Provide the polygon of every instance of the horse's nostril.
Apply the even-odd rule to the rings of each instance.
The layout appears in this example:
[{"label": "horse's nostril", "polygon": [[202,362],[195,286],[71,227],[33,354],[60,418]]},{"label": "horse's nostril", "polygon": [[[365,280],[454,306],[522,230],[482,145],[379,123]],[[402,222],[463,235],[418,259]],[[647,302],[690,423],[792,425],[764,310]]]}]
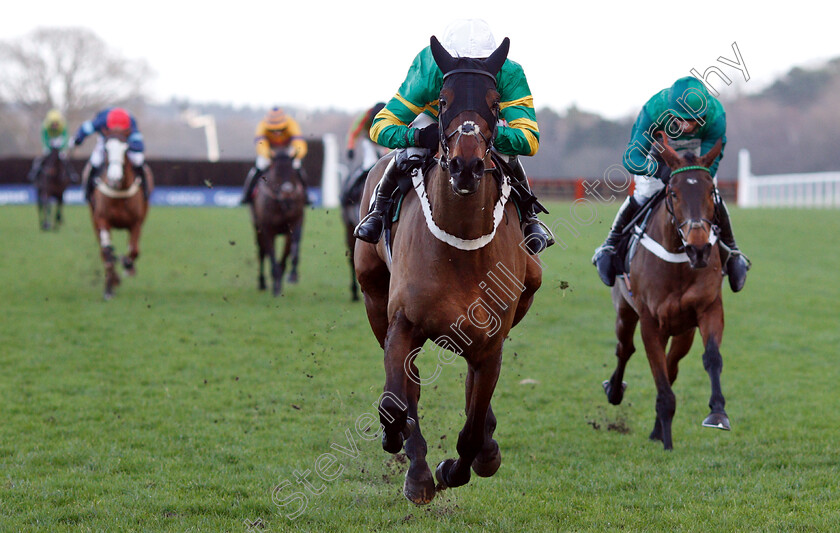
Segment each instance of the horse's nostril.
[{"label": "horse's nostril", "polygon": [[484,161],[479,159],[475,164],[472,172],[476,180],[477,179],[481,179],[484,173],[485,167]]}]

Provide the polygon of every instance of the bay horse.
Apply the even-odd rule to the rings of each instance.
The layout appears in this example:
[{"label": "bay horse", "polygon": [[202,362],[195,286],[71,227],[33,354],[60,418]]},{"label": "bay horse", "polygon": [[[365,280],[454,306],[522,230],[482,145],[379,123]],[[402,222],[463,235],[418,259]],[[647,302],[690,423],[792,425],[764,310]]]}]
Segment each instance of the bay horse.
[{"label": "bay horse", "polygon": [[[144,177],[137,177],[128,157],[128,144],[123,135],[112,134],[106,137],[104,145],[105,153],[103,177],[98,177],[91,197],[90,206],[93,227],[99,243],[101,256],[105,269],[105,281],[104,299],[109,300],[114,296],[114,290],[120,283],[120,278],[116,270],[116,258],[111,239],[111,229],[128,230],[128,254],[121,257],[121,262],[126,274],[133,277],[136,273],[136,261],[140,253],[139,244],[141,230],[149,209],[149,200],[143,192],[141,181]],[[149,167],[144,167],[145,178],[147,181],[149,196],[153,189],[153,176]],[[90,165],[85,170],[89,179]]]},{"label": "bay horse", "polygon": [[[384,351],[385,387],[379,403],[383,450],[396,454],[404,447],[410,462],[403,491],[406,498],[418,505],[431,502],[437,489],[462,486],[470,480],[472,470],[480,477],[493,476],[502,462],[499,446],[492,437],[497,424],[490,403],[501,369],[503,343],[510,329],[525,316],[541,283],[540,258],[528,255],[515,204],[509,201],[510,179],[494,180],[491,150],[501,102],[495,79],[506,58],[510,43],[508,38],[486,59],[453,58],[432,35],[431,51],[444,76],[439,99],[441,156],[427,172],[417,169],[412,176],[416,193],[405,196],[391,239],[383,239],[375,245],[360,241],[355,244],[355,264],[371,329]],[[421,379],[415,361],[426,340],[434,340],[439,361],[454,362],[444,353],[445,349],[466,359],[466,421],[457,440],[458,459],[447,459],[438,464],[434,478],[426,461],[427,446],[420,429],[418,411],[421,385],[435,381],[440,372]],[[387,165],[395,164],[393,154],[383,157],[370,172],[361,204],[366,207]]]},{"label": "bay horse", "polygon": [[55,213],[52,227],[57,230],[62,222],[63,195],[72,179],[68,167],[70,163],[62,160],[60,149],[52,146],[50,150],[44,157],[40,163],[38,172],[34,179],[37,199],[37,205],[40,228],[44,231],[51,230],[50,213],[52,201],[56,204]]},{"label": "bay horse", "polygon": [[641,335],[657,391],[655,424],[649,439],[661,440],[666,450],[672,450],[672,422],[676,408],[676,399],[671,387],[677,378],[679,361],[689,352],[698,327],[704,343],[703,363],[711,382],[710,413],[701,425],[729,431],[730,425],[721,388],[722,359],[720,349],[724,327],[722,296],[722,264],[719,247],[715,246],[717,227],[713,225],[716,189],[708,168],[722,151],[721,140],[707,153],[698,159],[691,153],[682,158],[663,140],[661,158],[673,170],[664,192],[664,200],[654,207],[631,262],[629,275],[615,284],[612,290],[612,300],[617,314],[615,329],[618,341],[616,349],[617,366],[610,379],[602,383],[609,401],[616,406],[621,403],[626,385],[622,380],[627,362],[635,350],[633,339],[637,323],[641,322]]},{"label": "bay horse", "polygon": [[[297,271],[306,197],[306,191],[296,174],[298,170],[293,166],[293,159],[283,151],[274,156],[270,166],[256,188],[251,206],[252,223],[255,230],[259,261],[258,289],[266,290],[266,281],[264,273],[264,263],[267,256],[269,260],[273,285],[273,296],[279,296],[282,291],[282,282],[288,259],[291,255],[292,264],[288,279],[289,283],[297,283],[298,279]],[[275,240],[277,235],[285,235],[285,243],[281,258],[277,262],[275,251]]]},{"label": "bay horse", "polygon": [[344,228],[344,234],[351,274],[351,283],[350,288],[352,301],[358,301],[359,299],[355,270],[354,254],[356,239],[353,233],[360,220],[360,208],[362,195],[369,170],[364,170],[360,167],[358,172],[352,173],[343,184],[340,196],[341,217]]}]

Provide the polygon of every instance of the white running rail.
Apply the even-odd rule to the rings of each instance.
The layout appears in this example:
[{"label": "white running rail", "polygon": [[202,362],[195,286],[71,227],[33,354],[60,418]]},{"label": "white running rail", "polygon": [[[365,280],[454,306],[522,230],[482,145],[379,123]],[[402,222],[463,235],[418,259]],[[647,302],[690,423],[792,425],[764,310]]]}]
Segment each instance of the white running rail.
[{"label": "white running rail", "polygon": [[739,152],[737,194],[739,207],[795,207],[840,208],[840,172],[826,172],[756,176],[751,174],[749,152],[742,148]]}]

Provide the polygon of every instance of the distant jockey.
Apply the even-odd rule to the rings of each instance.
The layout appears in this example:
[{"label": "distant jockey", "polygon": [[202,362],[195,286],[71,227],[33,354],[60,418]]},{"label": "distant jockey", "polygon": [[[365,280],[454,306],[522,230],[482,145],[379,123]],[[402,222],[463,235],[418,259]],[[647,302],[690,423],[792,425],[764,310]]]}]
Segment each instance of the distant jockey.
[{"label": "distant jockey", "polygon": [[[651,153],[655,133],[662,132],[668,135],[668,144],[679,153],[693,152],[698,157],[706,153],[720,140],[725,148],[726,140],[726,116],[723,106],[714,96],[710,95],[702,82],[689,76],[678,79],[671,87],[657,92],[644,105],[633,127],[630,140],[623,158],[624,167],[636,176],[634,194],[626,199],[618,212],[605,242],[596,250],[592,260],[602,281],[608,286],[613,286],[616,275],[614,259],[623,230],[639,211],[642,204],[667,185],[672,170],[658,158],[658,152]],[[723,270],[729,275],[730,286],[733,292],[741,291],[751,262],[739,250],[735,241],[727,208],[716,187],[717,182],[715,177],[715,223],[720,229],[719,240],[732,252]],[[708,170],[714,178],[723,154],[722,148],[721,153]]]},{"label": "distant jockey", "polygon": [[136,120],[127,110],[119,107],[112,107],[100,111],[94,118],[83,123],[76,133],[73,142],[73,146],[80,146],[87,137],[95,132],[99,134],[96,145],[93,150],[89,159],[91,170],[83,184],[86,201],[90,202],[91,197],[95,184],[95,180],[100,174],[104,166],[105,156],[105,142],[107,137],[115,135],[126,141],[128,145],[127,155],[137,177],[141,179],[144,195],[148,198],[148,185],[143,166],[145,162],[143,137],[138,128]]},{"label": "distant jockey", "polygon": [[257,125],[255,136],[256,152],[257,153],[255,164],[247,175],[240,204],[246,204],[251,202],[254,189],[258,180],[270,166],[272,158],[282,150],[292,158],[297,177],[306,191],[306,183],[303,176],[302,159],[307,155],[308,145],[302,136],[300,127],[297,122],[278,107],[273,107]]},{"label": "distant jockey", "polygon": [[35,158],[31,169],[28,175],[28,180],[33,183],[39,174],[41,167],[46,155],[48,155],[53,148],[59,151],[59,157],[67,173],[73,182],[77,182],[78,178],[74,170],[68,161],[66,151],[68,147],[69,138],[65,119],[61,112],[55,109],[51,109],[46,115],[41,128],[42,155]]}]

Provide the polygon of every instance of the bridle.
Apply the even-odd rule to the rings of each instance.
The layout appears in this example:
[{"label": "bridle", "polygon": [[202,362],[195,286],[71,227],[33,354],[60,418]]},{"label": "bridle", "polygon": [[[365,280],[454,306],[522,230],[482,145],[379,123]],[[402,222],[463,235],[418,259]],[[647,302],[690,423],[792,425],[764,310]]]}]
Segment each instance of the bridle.
[{"label": "bridle", "polygon": [[[499,105],[495,104],[489,111],[492,119],[488,120],[491,117],[484,117],[488,122],[491,129],[489,138],[483,134],[477,124],[473,121],[468,120],[459,125],[457,128],[447,135],[444,127],[439,127],[440,137],[440,145],[442,149],[439,164],[442,169],[448,170],[450,165],[450,151],[448,143],[450,139],[457,135],[455,142],[456,145],[463,136],[478,136],[484,141],[486,148],[483,158],[486,158],[491,151],[496,134],[499,111]],[[496,77],[488,71],[479,69],[455,69],[446,73],[443,77],[444,82],[450,76],[454,74],[478,74],[490,77],[493,81],[493,87],[496,88]],[[489,173],[495,169],[492,166],[484,170]],[[488,113],[477,112],[483,116]],[[438,118],[442,119],[443,111]]]},{"label": "bridle", "polygon": [[[686,219],[681,223],[677,220],[673,204],[671,181],[670,178],[665,191],[665,200],[666,208],[672,224],[676,228],[684,248],[687,244],[687,234],[696,229],[701,229],[707,233],[712,233],[716,234],[718,230],[714,223],[706,218],[694,219]],[[677,169],[671,172],[671,177],[682,172],[692,170],[701,170],[710,174],[710,170],[705,167],[697,165],[692,165]],[[688,232],[684,231],[686,226],[688,226]],[[705,228],[707,223],[709,229]]]}]

